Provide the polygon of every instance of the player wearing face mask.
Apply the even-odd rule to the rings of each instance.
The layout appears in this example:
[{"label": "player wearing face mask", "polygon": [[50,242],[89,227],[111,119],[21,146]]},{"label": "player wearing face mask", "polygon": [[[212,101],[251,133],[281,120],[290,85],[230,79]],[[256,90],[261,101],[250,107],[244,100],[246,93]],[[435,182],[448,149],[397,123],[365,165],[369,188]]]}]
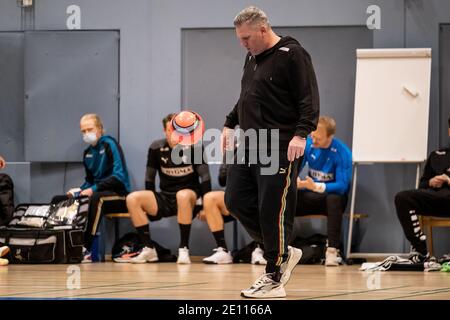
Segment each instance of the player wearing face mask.
[{"label": "player wearing face mask", "polygon": [[[102,199],[114,200],[114,197],[127,195],[131,190],[127,168],[124,156],[121,148],[117,141],[112,137],[104,134],[103,124],[99,116],[95,114],[85,114],[80,121],[80,130],[83,136],[83,141],[89,144],[83,155],[83,162],[86,174],[85,181],[80,187],[71,189],[67,194],[69,196],[86,196],[90,197],[88,222],[85,234],[85,246],[83,262],[92,262],[90,254],[93,241],[102,216],[105,205],[98,205]],[[108,201],[108,212],[115,211],[114,205],[114,201]],[[120,206],[121,201],[117,198],[117,205]],[[118,212],[124,208],[117,208]]]}]

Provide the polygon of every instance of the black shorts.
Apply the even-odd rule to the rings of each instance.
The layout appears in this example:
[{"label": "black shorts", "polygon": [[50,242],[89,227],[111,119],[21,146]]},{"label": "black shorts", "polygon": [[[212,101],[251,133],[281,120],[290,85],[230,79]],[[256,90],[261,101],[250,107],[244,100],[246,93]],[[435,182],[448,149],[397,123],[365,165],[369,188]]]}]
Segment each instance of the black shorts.
[{"label": "black shorts", "polygon": [[231,214],[227,215],[222,215],[224,222],[225,223],[233,221],[237,221],[236,220]]},{"label": "black shorts", "polygon": [[[162,191],[160,192],[154,192],[158,207],[158,210],[156,216],[148,215],[150,221],[156,221],[166,217],[177,216],[177,208],[176,193]],[[194,219],[199,211],[200,213],[202,206],[196,204],[193,211],[193,217]],[[198,200],[199,196],[199,191],[193,190],[196,194]]]}]

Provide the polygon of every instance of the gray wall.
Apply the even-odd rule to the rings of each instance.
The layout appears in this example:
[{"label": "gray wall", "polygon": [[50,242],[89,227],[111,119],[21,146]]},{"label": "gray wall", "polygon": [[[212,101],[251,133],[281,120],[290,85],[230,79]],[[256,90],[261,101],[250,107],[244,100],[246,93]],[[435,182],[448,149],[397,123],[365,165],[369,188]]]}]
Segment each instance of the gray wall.
[{"label": "gray wall", "polygon": [[[81,7],[82,29],[98,29],[120,30],[120,140],[126,156],[134,189],[142,189],[144,184],[145,159],[148,146],[151,141],[162,136],[160,120],[166,113],[181,110],[182,94],[182,30],[189,28],[230,28],[235,14],[250,3],[246,1],[191,0],[187,2],[180,0],[64,0],[36,0],[34,26],[36,30],[65,30],[67,5],[76,4]],[[272,24],[277,27],[350,26],[364,26],[368,16],[365,11],[369,5],[376,4],[381,7],[381,30],[373,31],[373,47],[433,47],[433,58],[429,150],[435,149],[444,139],[444,120],[439,119],[439,109],[445,106],[439,106],[439,33],[438,23],[450,23],[450,3],[445,0],[296,0],[273,1],[269,0],[252,1],[268,13]],[[361,166],[359,173],[356,207],[358,212],[367,212],[371,217],[361,224],[364,236],[361,240],[361,249],[365,251],[404,251],[408,249],[395,215],[393,197],[397,191],[414,187],[414,166],[391,165]],[[47,201],[51,195],[62,192],[64,186],[79,184],[82,179],[82,170],[75,164],[70,164],[69,169],[63,164],[50,164],[32,163],[30,173],[30,196],[32,201]],[[13,1],[1,0],[0,5],[0,31],[12,31],[21,29],[20,10]],[[152,224],[154,238],[172,249],[176,248],[179,237],[174,218]],[[192,254],[207,254],[214,244],[205,226],[195,221],[191,244]],[[352,115],[348,113],[335,114],[343,136],[351,136]],[[436,247],[438,255],[450,251],[450,241],[446,231],[436,233],[435,241],[440,243]],[[323,224],[316,224],[302,223],[303,233],[325,230]],[[234,105],[237,96],[223,97],[224,109]],[[333,113],[333,106],[322,103],[322,113]],[[341,92],[343,84],[336,82],[336,92]],[[246,242],[246,236],[241,230],[240,243]],[[230,83],[236,84],[240,79],[229,79]]]}]

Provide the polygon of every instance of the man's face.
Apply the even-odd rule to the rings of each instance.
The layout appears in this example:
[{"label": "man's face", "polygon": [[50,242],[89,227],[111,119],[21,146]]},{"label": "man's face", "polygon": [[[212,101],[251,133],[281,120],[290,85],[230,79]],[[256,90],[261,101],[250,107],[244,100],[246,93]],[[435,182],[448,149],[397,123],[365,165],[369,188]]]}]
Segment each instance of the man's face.
[{"label": "man's face", "polygon": [[172,137],[170,128],[171,124],[169,120],[166,124],[164,131],[166,138],[167,141],[170,147],[174,147],[178,142],[177,143],[176,139],[172,138]]},{"label": "man's face", "polygon": [[330,145],[333,138],[333,135],[328,136],[326,129],[323,125],[319,124],[318,123],[317,129],[311,133],[311,137],[313,142],[313,147],[316,148],[326,148]]},{"label": "man's face", "polygon": [[85,119],[80,121],[80,130],[83,135],[87,133],[95,133],[98,141],[101,135],[101,130],[95,125],[95,121],[92,119]]},{"label": "man's face", "polygon": [[250,25],[247,23],[245,23],[236,27],[236,34],[242,46],[244,47],[254,56],[263,52],[266,48],[267,29],[264,26]]}]

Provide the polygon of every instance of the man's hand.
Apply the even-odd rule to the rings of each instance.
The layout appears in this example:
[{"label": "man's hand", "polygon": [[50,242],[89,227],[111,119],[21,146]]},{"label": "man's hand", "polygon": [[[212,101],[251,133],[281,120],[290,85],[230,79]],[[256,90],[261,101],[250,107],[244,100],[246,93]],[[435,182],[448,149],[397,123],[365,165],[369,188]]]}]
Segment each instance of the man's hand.
[{"label": "man's hand", "polygon": [[88,189],[83,190],[80,192],[80,196],[86,196],[91,197],[93,193],[93,192],[92,188],[88,188]]},{"label": "man's hand", "polygon": [[222,131],[221,140],[221,145],[222,155],[224,155],[226,151],[232,151],[234,148],[234,130],[227,127],[224,127]]},{"label": "man's hand", "polygon": [[197,218],[201,221],[206,222],[206,220],[207,222],[206,215],[202,209],[197,215]]},{"label": "man's hand", "polygon": [[288,148],[287,156],[289,161],[293,161],[301,157],[304,153],[304,152],[306,145],[306,139],[301,138],[298,136],[294,136],[290,142]]},{"label": "man's hand", "polygon": [[298,176],[297,181],[297,188],[300,189],[307,189],[313,191],[314,191],[315,187],[315,183],[312,179],[311,177],[307,176],[305,180],[301,180]]},{"label": "man's hand", "polygon": [[6,167],[6,162],[4,158],[0,156],[0,169],[2,169]]},{"label": "man's hand", "polygon": [[79,188],[71,188],[66,194],[68,195],[66,196],[72,197],[76,196],[74,195],[81,192],[81,189]]},{"label": "man's hand", "polygon": [[429,180],[429,183],[430,187],[437,188],[441,188],[443,184],[448,184],[449,182],[449,177],[444,174],[436,176]]}]

